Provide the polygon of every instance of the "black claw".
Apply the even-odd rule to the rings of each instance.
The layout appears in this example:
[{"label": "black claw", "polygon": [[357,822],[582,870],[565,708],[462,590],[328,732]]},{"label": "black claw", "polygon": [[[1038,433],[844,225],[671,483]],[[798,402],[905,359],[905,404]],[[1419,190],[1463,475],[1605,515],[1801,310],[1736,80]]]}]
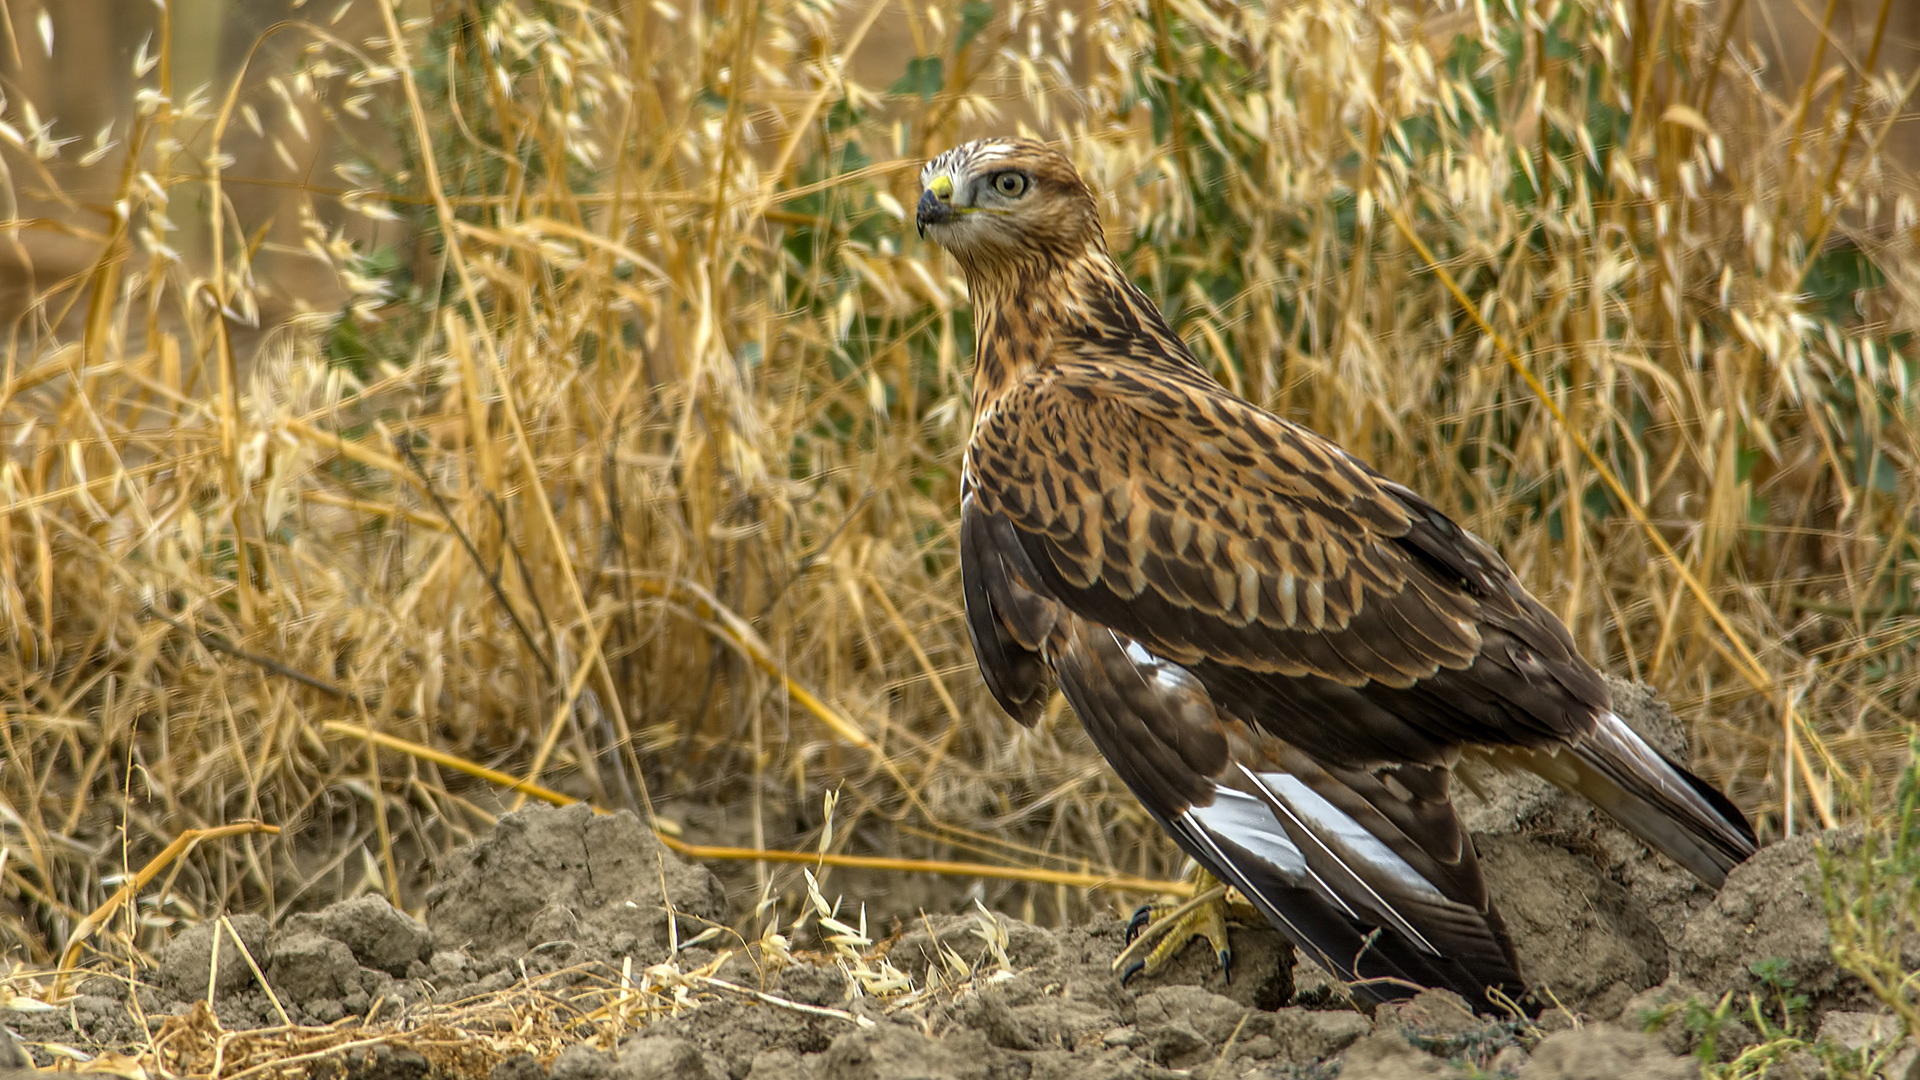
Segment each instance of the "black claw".
[{"label": "black claw", "polygon": [[1131,979],[1139,974],[1144,970],[1146,965],[1144,960],[1136,961],[1129,965],[1126,970],[1122,973],[1120,981],[1123,987],[1127,985]]},{"label": "black claw", "polygon": [[1127,925],[1125,935],[1125,942],[1129,944],[1133,942],[1145,928],[1151,924],[1152,920],[1151,905],[1142,905],[1132,915]]},{"label": "black claw", "polygon": [[1229,949],[1221,948],[1218,953],[1218,959],[1225,983],[1231,986],[1231,958]]}]

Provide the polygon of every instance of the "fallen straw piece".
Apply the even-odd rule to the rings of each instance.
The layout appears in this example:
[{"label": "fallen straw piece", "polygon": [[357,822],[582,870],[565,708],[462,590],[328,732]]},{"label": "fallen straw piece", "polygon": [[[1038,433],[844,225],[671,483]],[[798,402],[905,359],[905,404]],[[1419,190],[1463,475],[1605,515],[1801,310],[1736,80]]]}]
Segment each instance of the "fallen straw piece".
[{"label": "fallen straw piece", "polygon": [[245,821],[211,828],[185,830],[143,867],[105,902],[89,914],[74,928],[61,958],[60,969],[54,988],[54,998],[64,998],[67,978],[73,970],[81,947],[88,938],[158,873],[200,842],[248,834],[279,835],[281,827],[257,821]]},{"label": "fallen straw piece", "polygon": [[755,999],[769,1005],[809,1014],[831,1017],[851,1022],[862,1028],[872,1028],[876,1025],[870,1018],[839,1009],[802,1003],[710,976],[691,976],[696,980],[711,987],[729,991]]},{"label": "fallen straw piece", "polygon": [[[923,872],[949,876],[980,877],[1074,887],[1181,896],[1192,896],[1193,888],[1189,882],[983,863],[891,858],[887,857],[698,845],[690,844],[657,829],[654,834],[667,848],[684,857],[698,859],[827,865],[898,872]],[[329,734],[359,739],[491,782],[556,806],[571,805],[579,800],[446,752],[356,725],[331,720],[320,725]],[[608,813],[595,806],[594,813]]]}]

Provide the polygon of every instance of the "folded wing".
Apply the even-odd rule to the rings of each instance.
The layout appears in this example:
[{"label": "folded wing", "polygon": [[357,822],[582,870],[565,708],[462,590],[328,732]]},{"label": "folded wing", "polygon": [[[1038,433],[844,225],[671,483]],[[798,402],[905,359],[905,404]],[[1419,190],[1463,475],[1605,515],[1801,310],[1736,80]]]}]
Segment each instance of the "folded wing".
[{"label": "folded wing", "polygon": [[1411,491],[1384,479],[1320,437],[1228,395],[1196,371],[1064,357],[1030,375],[977,420],[968,453],[961,539],[969,628],[990,688],[1011,714],[1031,723],[1052,674],[1112,766],[1189,854],[1247,894],[1299,947],[1376,997],[1403,996],[1408,984],[1447,986],[1483,1001],[1489,988],[1518,993],[1517,963],[1450,802],[1450,769],[1464,750],[1528,768],[1592,799],[1632,830],[1712,883],[1754,849],[1751,829],[1725,798],[1648,747],[1613,715],[1604,680],[1577,652],[1565,627],[1522,587],[1494,552]]},{"label": "folded wing", "polygon": [[1078,616],[1045,594],[1008,521],[982,515],[971,498],[963,504],[962,543],[967,556],[968,622],[991,689],[1016,717],[1036,716],[1051,672],[1100,751],[1151,814],[1189,855],[1248,897],[1297,947],[1371,999],[1390,1000],[1421,986],[1445,986],[1490,1006],[1489,987],[1517,998],[1521,985],[1511,945],[1492,905],[1448,797],[1446,769],[1406,764],[1355,771],[1325,768],[1295,746],[1219,711],[1205,686],[1181,665],[1156,655],[1137,640]]}]

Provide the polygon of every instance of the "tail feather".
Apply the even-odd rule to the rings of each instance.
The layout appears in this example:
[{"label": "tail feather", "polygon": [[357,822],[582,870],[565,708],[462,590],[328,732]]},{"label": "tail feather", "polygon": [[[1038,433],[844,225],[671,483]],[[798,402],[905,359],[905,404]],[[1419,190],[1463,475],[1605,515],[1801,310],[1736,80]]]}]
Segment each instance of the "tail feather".
[{"label": "tail feather", "polygon": [[1511,752],[1519,763],[1566,790],[1588,799],[1645,842],[1683,866],[1707,884],[1718,888],[1730,870],[1757,850],[1757,839],[1745,816],[1720,792],[1652,747],[1611,711],[1602,713],[1593,732],[1573,746],[1554,753],[1535,751]]}]

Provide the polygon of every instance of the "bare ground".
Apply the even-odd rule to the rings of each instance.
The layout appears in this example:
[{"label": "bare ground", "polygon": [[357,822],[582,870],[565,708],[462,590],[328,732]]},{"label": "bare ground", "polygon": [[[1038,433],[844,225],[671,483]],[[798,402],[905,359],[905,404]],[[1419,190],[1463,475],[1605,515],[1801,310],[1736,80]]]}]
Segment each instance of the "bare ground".
[{"label": "bare ground", "polygon": [[[1468,813],[1484,866],[1530,977],[1557,1004],[1538,1019],[1473,1017],[1458,998],[1434,991],[1366,1016],[1266,927],[1233,927],[1235,978],[1229,983],[1198,947],[1163,972],[1123,986],[1110,968],[1124,933],[1118,919],[1053,930],[981,911],[912,918],[850,962],[806,927],[788,950],[722,933],[671,952],[713,926],[748,924],[753,897],[728,897],[708,869],[679,861],[630,814],[595,816],[583,807],[529,810],[504,817],[491,835],[437,865],[423,924],[369,895],[273,926],[246,915],[185,930],[139,979],[97,973],[55,1010],[0,1012],[37,1064],[47,1066],[67,1048],[157,1056],[173,1071],[205,1074],[211,1053],[258,1071],[306,1046],[313,1074],[391,1080],[451,1074],[518,1080],[1041,1078],[1270,1077],[1416,1078],[1478,1075],[1628,1080],[1697,1075],[1698,1030],[1684,1021],[1689,998],[1709,1008],[1724,993],[1768,995],[1756,961],[1809,997],[1810,1025],[1854,1041],[1876,1038],[1870,998],[1833,967],[1820,903],[1816,842],[1845,848],[1849,833],[1779,842],[1736,871],[1718,897],[1545,785],[1491,779]],[[1679,748],[1670,715],[1624,686],[1622,715],[1671,751]],[[1722,1026],[1714,1050],[1723,1059],[1753,1037],[1738,1021]],[[886,965],[911,978],[911,986],[878,986]]]}]

